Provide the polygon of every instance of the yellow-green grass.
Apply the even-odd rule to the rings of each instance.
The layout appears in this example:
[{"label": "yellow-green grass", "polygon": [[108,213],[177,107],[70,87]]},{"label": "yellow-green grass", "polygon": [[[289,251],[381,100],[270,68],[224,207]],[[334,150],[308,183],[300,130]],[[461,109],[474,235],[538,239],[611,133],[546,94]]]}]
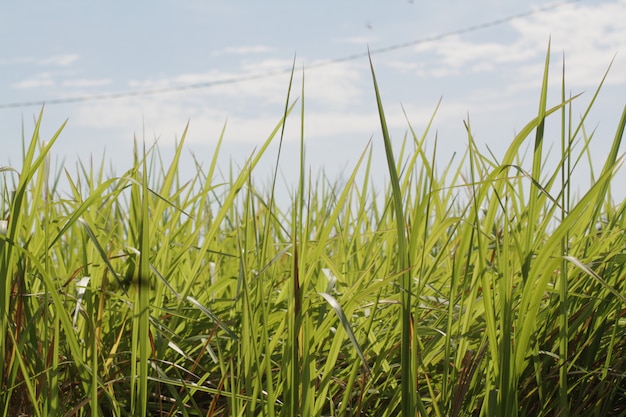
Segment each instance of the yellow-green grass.
[{"label": "yellow-green grass", "polygon": [[[458,164],[435,169],[436,152],[425,153],[428,129],[418,136],[410,125],[401,150],[394,149],[386,127],[381,95],[372,72],[390,178],[390,188],[377,195],[371,185],[371,148],[366,148],[345,184],[314,183],[307,175],[302,127],[299,177],[289,207],[275,202],[276,181],[261,189],[254,184],[254,169],[272,141],[282,141],[283,120],[296,118],[304,126],[305,86],[296,103],[287,96],[283,117],[269,137],[238,173],[219,178],[216,153],[207,170],[198,164],[196,177],[182,184],[178,173],[184,134],[171,161],[163,161],[157,148],[136,148],[134,165],[119,177],[106,178],[103,167],[82,166],[78,174],[50,173],[46,159],[61,130],[44,142],[39,137],[40,114],[31,141],[27,141],[21,169],[1,168],[0,222],[0,402],[2,415],[183,416],[555,416],[626,415],[626,270],[625,203],[611,200],[611,182],[622,161],[619,152],[626,119],[626,109],[617,127],[610,151],[590,187],[574,200],[571,178],[587,159],[592,138],[585,136],[584,120],[600,89],[592,96],[580,121],[571,117],[572,98],[565,97],[565,81],[561,82],[562,102],[547,106],[547,59],[537,115],[515,136],[501,161],[479,152],[467,120],[467,152]],[[543,153],[545,122],[560,125],[560,161],[551,167]],[[532,161],[523,161],[521,147],[532,144]],[[62,196],[57,187],[64,175],[71,194]]]}]

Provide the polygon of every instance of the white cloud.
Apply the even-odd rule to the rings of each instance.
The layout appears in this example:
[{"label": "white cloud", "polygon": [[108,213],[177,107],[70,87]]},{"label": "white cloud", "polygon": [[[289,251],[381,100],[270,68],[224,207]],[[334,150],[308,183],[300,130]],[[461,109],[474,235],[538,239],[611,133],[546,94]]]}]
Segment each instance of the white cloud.
[{"label": "white cloud", "polygon": [[19,56],[19,57],[0,59],[0,65],[12,65],[27,64],[31,63],[36,62],[36,58],[32,56]]},{"label": "white cloud", "polygon": [[[596,5],[566,5],[556,9],[537,13],[526,18],[514,20],[509,24],[516,34],[515,39],[510,42],[496,40],[482,41],[468,40],[468,36],[453,35],[437,42],[424,43],[416,46],[412,50],[423,58],[432,52],[437,58],[427,68],[398,60],[392,63],[392,67],[404,70],[413,68],[419,76],[443,77],[467,72],[486,73],[505,70],[512,75],[512,79],[521,86],[536,85],[537,74],[540,74],[550,37],[552,41],[551,49],[557,59],[565,50],[567,79],[572,85],[582,87],[596,84],[606,69],[613,54],[619,53],[617,60],[622,68],[626,63],[626,26],[622,22],[626,21],[626,0]],[[618,74],[613,74],[609,82],[626,82],[626,71],[622,71]]]},{"label": "white cloud", "polygon": [[86,88],[103,86],[112,84],[112,79],[77,79],[73,80],[62,81],[62,87]]},{"label": "white cloud", "polygon": [[[36,59],[32,57],[21,57],[1,62],[0,64],[24,64],[33,63],[40,66],[57,67],[66,67],[74,63],[79,59],[79,55],[75,54],[66,54],[64,55],[56,55],[41,59]],[[51,71],[45,71],[13,84],[13,88],[24,89],[47,87],[53,87],[59,84],[55,79],[60,75],[57,69]],[[70,80],[62,82],[63,87],[86,87],[85,80],[79,80],[75,81]]]},{"label": "white cloud", "polygon": [[263,45],[246,45],[248,46],[227,47],[213,53],[216,55],[229,54],[236,55],[242,55],[257,54],[271,52],[273,48]]},{"label": "white cloud", "polygon": [[[201,73],[184,73],[176,76],[153,79],[130,81],[129,88],[136,89],[182,88],[183,101],[206,100],[207,97],[227,101],[236,108],[262,106],[272,104],[283,104],[286,98],[293,61],[270,59],[271,60],[248,61],[242,63],[240,71],[234,72],[213,70]],[[353,106],[359,99],[361,92],[359,87],[361,76],[354,63],[339,63],[334,65],[320,66],[308,70],[304,65],[305,81],[305,96],[307,101],[318,102],[328,108],[343,108]],[[293,98],[300,96],[301,86],[302,65],[296,65],[291,96]],[[155,101],[166,100],[163,96],[155,97]],[[310,66],[316,66],[320,62],[313,62]],[[197,88],[187,88],[197,84]]]},{"label": "white cloud", "polygon": [[66,67],[70,65],[79,60],[79,55],[75,54],[66,54],[62,55],[57,55],[46,58],[39,61],[38,64],[44,66],[49,66]]},{"label": "white cloud", "polygon": [[22,56],[4,59],[0,59],[0,65],[32,64],[43,66],[66,67],[79,60],[79,54],[64,54],[62,55],[55,55],[40,59],[33,56]]},{"label": "white cloud", "polygon": [[256,73],[262,73],[274,71],[282,71],[287,70],[291,68],[293,64],[293,60],[289,59],[266,59],[262,60],[250,60],[242,62],[242,70],[251,74]]},{"label": "white cloud", "polygon": [[[78,106],[78,113],[72,116],[73,122],[82,126],[103,129],[115,129],[121,132],[141,132],[145,123],[146,128],[167,140],[172,139],[181,133],[187,121],[191,120],[190,142],[212,138],[217,138],[224,124],[228,120],[227,136],[231,141],[257,143],[267,137],[281,117],[287,95],[290,73],[249,80],[234,83],[218,84],[208,88],[190,89],[177,93],[132,97],[120,100],[83,103]],[[360,96],[363,92],[361,75],[354,63],[341,63],[305,70],[305,125],[307,136],[315,137],[357,133],[368,137],[376,130],[377,120],[374,104]],[[239,73],[215,71],[183,74],[172,77],[132,82],[132,87],[137,89],[166,88],[221,80],[245,78],[250,75],[291,67],[293,61],[283,60],[263,60],[243,63]],[[301,70],[295,72],[290,99],[291,103],[301,95]],[[298,125],[300,117],[297,108],[289,119],[288,128]],[[364,112],[362,102],[373,105]],[[297,138],[299,134],[295,130],[290,137]]]},{"label": "white cloud", "polygon": [[[334,109],[350,110],[357,106],[362,100],[364,79],[363,80],[357,64],[344,62],[322,67],[318,67],[308,73],[305,66],[305,79],[304,83],[306,100],[312,100],[317,102],[327,108]],[[367,83],[368,89],[370,86],[368,78]],[[315,61],[312,66],[316,65]]]},{"label": "white cloud", "polygon": [[24,89],[45,87],[50,87],[55,86],[55,82],[52,77],[52,73],[44,72],[32,77],[13,84],[13,88]]}]

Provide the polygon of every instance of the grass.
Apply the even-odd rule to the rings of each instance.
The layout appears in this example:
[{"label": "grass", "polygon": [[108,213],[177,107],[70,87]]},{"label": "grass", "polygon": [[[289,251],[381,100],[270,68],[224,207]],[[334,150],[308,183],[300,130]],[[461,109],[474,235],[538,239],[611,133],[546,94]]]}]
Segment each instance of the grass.
[{"label": "grass", "polygon": [[[106,178],[103,167],[80,164],[78,173],[51,172],[47,158],[63,127],[44,143],[39,136],[40,114],[30,141],[26,141],[21,170],[1,167],[0,220],[0,413],[4,416],[296,416],[626,416],[626,235],[626,202],[614,203],[611,192],[612,180],[622,161],[619,151],[626,123],[626,107],[605,162],[597,176],[591,166],[592,185],[576,199],[572,175],[585,164],[593,138],[585,134],[584,121],[601,88],[592,96],[580,121],[572,119],[572,105],[582,97],[565,97],[565,71],[561,85],[561,103],[548,107],[548,50],[537,115],[514,138],[501,160],[479,152],[467,119],[467,151],[460,163],[437,169],[425,145],[430,129],[418,136],[411,126],[399,152],[394,150],[386,125],[381,95],[372,69],[391,187],[378,195],[371,185],[371,147],[366,148],[345,184],[331,184],[306,177],[304,143],[304,84],[298,101],[292,102],[288,93],[283,116],[257,153],[250,155],[240,172],[217,176],[217,151],[207,170],[198,162],[196,177],[182,184],[178,171],[185,134],[171,161],[164,161],[156,147],[135,150],[135,164],[120,176]],[[282,127],[300,105],[301,141],[300,168],[290,207],[284,208],[275,199],[276,180],[266,189],[255,186],[254,169],[272,141],[282,141]],[[560,124],[560,160],[552,167],[543,153],[545,123]],[[530,140],[533,151],[528,171],[522,150]],[[69,195],[57,189],[62,175],[69,185]]]}]

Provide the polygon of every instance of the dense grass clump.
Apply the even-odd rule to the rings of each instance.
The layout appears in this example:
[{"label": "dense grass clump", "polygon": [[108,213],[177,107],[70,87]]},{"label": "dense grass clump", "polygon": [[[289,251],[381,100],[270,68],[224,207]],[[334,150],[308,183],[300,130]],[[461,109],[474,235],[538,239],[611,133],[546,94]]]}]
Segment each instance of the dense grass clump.
[{"label": "dense grass clump", "polygon": [[[282,140],[281,127],[294,106],[287,104],[283,119],[258,152],[251,155],[239,173],[223,179],[217,176],[217,156],[189,182],[181,183],[178,170],[184,135],[171,162],[162,161],[157,149],[135,150],[135,164],[121,176],[106,178],[103,170],[84,165],[76,175],[50,173],[46,158],[62,129],[44,143],[39,137],[40,115],[20,170],[1,168],[0,221],[0,413],[4,416],[28,415],[157,416],[611,416],[626,415],[626,203],[611,200],[611,182],[622,161],[618,153],[626,123],[626,108],[603,166],[588,189],[574,199],[571,175],[585,160],[591,142],[583,130],[586,112],[579,122],[571,119],[571,98],[547,107],[547,62],[538,114],[513,140],[501,161],[479,152],[467,123],[468,150],[460,164],[436,170],[425,146],[428,130],[418,137],[411,128],[400,157],[394,157],[375,77],[374,82],[390,176],[390,188],[375,195],[369,179],[371,150],[367,148],[345,184],[329,187],[324,183],[312,184],[306,176],[303,150],[299,178],[289,208],[275,202],[275,185],[259,190],[252,181],[254,169],[272,139]],[[560,161],[551,168],[543,155],[544,126],[549,120],[561,124]],[[530,142],[533,153],[527,169],[519,149]],[[70,195],[56,189],[61,175],[66,175]]]}]

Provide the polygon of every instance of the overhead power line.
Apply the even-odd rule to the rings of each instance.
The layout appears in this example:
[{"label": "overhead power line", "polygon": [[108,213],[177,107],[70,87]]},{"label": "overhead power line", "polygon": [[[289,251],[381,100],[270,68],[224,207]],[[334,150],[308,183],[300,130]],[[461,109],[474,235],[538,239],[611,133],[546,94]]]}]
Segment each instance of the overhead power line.
[{"label": "overhead power line", "polygon": [[[0,109],[17,108],[35,106],[63,104],[80,102],[110,100],[132,97],[162,94],[189,90],[204,89],[221,85],[237,84],[246,81],[264,79],[292,72],[291,68],[283,69],[217,80],[175,86],[125,91],[44,100],[16,102],[0,104]],[[307,66],[308,69],[324,67],[339,63],[357,60],[368,56],[386,53],[415,46],[419,44],[435,42],[451,36],[470,33],[501,25],[508,22],[553,10],[571,4],[584,1],[585,0],[567,0],[546,6],[463,28],[427,37],[374,49],[366,52],[349,55],[320,62]]]}]

